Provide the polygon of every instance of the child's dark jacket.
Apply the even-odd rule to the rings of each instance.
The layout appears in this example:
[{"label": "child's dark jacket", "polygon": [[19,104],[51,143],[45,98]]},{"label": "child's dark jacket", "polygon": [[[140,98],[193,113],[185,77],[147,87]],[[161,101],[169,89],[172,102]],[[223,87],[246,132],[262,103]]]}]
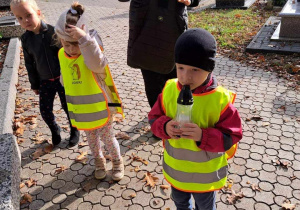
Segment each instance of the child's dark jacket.
[{"label": "child's dark jacket", "polygon": [[[228,107],[221,115],[218,123],[216,123],[215,127],[211,128],[202,129],[202,139],[199,148],[206,151],[213,152],[223,152],[231,148],[231,146],[237,143],[242,137],[242,125],[240,117],[238,112],[235,107],[230,103]],[[155,135],[163,139],[170,139],[165,130],[166,123],[172,119],[167,117],[164,112],[162,108],[162,94],[160,94],[154,106],[151,110],[148,116],[149,121],[152,130]],[[204,85],[200,86],[192,92],[196,94],[208,92],[216,88],[217,86],[217,80],[214,76],[210,75]]]},{"label": "child's dark jacket", "polygon": [[41,26],[39,34],[35,34],[31,31],[26,31],[21,37],[26,69],[27,69],[28,73],[29,80],[31,84],[31,88],[35,90],[39,89],[39,85],[41,80],[47,80],[56,78],[60,76],[60,68],[59,64],[58,55],[59,47],[56,46],[53,37],[54,31],[54,27],[41,21]]}]

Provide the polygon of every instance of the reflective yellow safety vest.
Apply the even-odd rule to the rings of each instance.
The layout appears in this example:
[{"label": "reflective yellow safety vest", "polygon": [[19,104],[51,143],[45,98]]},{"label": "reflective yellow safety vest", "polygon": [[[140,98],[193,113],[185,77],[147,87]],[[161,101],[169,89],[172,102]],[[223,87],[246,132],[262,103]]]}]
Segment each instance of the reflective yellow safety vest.
[{"label": "reflective yellow safety vest", "polygon": [[[80,130],[90,130],[102,127],[110,120],[110,111],[108,107],[108,101],[105,93],[97,82],[94,73],[85,65],[83,56],[75,57],[68,57],[65,53],[63,48],[61,48],[58,53],[65,91],[69,115],[71,120],[72,126],[76,127]],[[111,91],[113,96],[112,103],[121,103],[118,93],[113,81],[108,65],[105,67],[106,73],[106,77],[105,82]],[[123,111],[121,107],[117,107],[117,112],[123,115]]]},{"label": "reflective yellow safety vest", "polygon": [[[227,178],[227,174],[228,168],[227,159],[232,157],[234,155],[237,145],[232,146],[232,148],[225,152],[214,153],[201,150],[196,144],[194,140],[183,138],[178,139],[172,139],[164,140],[164,148],[163,173],[167,181],[174,187],[182,191],[189,192],[206,192],[220,189],[225,185]],[[214,127],[219,120],[221,114],[226,110],[230,103],[234,102],[236,94],[220,86],[217,87],[217,88],[209,92],[200,94],[193,94],[194,103],[192,111],[192,121],[201,128],[205,128]],[[177,107],[177,98],[180,92],[177,78],[167,81],[162,94],[162,107],[166,115],[175,120]]]}]

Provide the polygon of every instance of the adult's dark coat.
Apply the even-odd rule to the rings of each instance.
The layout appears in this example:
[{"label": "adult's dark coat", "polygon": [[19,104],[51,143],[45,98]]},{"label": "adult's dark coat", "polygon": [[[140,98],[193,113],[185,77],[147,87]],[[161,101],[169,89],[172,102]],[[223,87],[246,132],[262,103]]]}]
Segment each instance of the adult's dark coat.
[{"label": "adult's dark coat", "polygon": [[[186,6],[182,3],[177,2],[177,0],[131,0],[129,18],[129,38],[128,45],[127,64],[132,67],[135,68],[145,69],[163,74],[167,74],[173,70],[175,65],[174,56],[174,48],[177,38],[187,29],[188,19]],[[191,7],[197,6],[200,0],[191,0]]]}]

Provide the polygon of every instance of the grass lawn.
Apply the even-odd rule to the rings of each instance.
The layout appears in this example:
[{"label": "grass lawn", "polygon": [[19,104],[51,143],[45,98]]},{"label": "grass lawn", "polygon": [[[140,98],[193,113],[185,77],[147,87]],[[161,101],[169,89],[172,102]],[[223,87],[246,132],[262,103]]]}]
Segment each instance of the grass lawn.
[{"label": "grass lawn", "polygon": [[299,89],[300,83],[300,63],[299,54],[288,55],[284,55],[272,53],[266,54],[250,54],[245,52],[246,47],[264,24],[270,16],[277,16],[278,11],[270,10],[265,10],[265,4],[255,3],[252,7],[246,10],[232,9],[221,10],[209,9],[195,13],[189,13],[189,27],[193,28],[197,27],[206,29],[214,35],[218,43],[218,53],[231,58],[231,59],[235,60],[264,69],[267,71],[276,71],[280,77],[284,77],[290,81],[289,84],[292,88]]}]

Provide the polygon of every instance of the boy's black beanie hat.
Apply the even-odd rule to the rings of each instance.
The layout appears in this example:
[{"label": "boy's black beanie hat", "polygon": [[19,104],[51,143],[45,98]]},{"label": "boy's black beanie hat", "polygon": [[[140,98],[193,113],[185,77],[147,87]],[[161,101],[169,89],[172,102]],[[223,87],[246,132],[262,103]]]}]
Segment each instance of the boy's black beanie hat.
[{"label": "boy's black beanie hat", "polygon": [[212,72],[215,66],[216,45],[216,41],[214,37],[207,31],[203,29],[197,28],[192,28],[194,29],[189,29],[182,34],[180,36],[177,40],[175,46],[175,61],[176,63],[188,65],[200,68],[208,72]]}]

